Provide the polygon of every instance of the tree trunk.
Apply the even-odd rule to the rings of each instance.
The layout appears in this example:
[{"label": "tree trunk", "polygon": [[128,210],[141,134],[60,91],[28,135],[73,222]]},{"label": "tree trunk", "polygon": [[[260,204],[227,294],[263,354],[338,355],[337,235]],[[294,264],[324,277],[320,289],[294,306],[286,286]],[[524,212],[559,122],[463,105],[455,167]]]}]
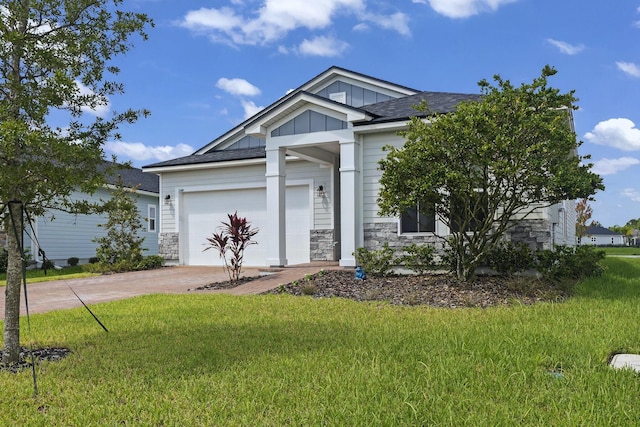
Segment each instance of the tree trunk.
[{"label": "tree trunk", "polygon": [[18,203],[10,203],[8,207],[11,214],[7,216],[6,224],[5,228],[8,246],[8,261],[5,292],[4,348],[4,352],[2,362],[8,364],[19,362],[20,344],[20,298],[22,275],[22,265],[23,261],[20,242],[23,234],[22,225],[22,205]]}]

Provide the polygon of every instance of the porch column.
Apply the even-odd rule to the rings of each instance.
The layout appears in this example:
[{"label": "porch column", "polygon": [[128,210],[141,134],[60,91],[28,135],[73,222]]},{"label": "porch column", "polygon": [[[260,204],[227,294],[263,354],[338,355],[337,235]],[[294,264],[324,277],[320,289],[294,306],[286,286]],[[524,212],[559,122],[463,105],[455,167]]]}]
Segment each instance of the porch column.
[{"label": "porch column", "polygon": [[349,267],[356,267],[356,262],[354,254],[357,247],[362,246],[361,237],[361,207],[360,180],[360,169],[359,154],[360,144],[355,141],[340,141],[340,198],[341,202],[340,213],[341,237],[340,236],[341,253],[340,266]]},{"label": "porch column", "polygon": [[285,221],[286,205],[285,197],[286,191],[286,180],[285,149],[277,147],[275,149],[266,149],[266,183],[267,229],[262,231],[266,232],[267,258],[266,262],[268,266],[283,266],[287,265],[286,252],[286,225]]}]

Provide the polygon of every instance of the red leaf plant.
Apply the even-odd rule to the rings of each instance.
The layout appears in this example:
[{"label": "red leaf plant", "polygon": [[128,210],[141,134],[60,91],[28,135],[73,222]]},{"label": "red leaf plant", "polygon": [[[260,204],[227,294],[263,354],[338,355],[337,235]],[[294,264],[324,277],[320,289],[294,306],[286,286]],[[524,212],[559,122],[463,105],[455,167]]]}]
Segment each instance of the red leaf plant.
[{"label": "red leaf plant", "polygon": [[211,249],[217,250],[219,255],[223,260],[231,283],[237,283],[240,279],[245,249],[249,246],[258,243],[252,238],[258,233],[259,229],[251,227],[251,223],[244,217],[238,217],[237,211],[233,214],[228,214],[228,222],[222,221],[222,226],[218,227],[218,231],[205,239],[210,243],[203,251]]}]

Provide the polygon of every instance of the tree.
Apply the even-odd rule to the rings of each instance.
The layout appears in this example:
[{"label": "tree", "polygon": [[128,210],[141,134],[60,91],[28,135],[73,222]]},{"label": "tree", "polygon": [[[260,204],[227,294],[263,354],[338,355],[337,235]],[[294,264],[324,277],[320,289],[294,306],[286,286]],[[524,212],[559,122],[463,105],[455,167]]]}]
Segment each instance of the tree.
[{"label": "tree", "polygon": [[16,363],[19,359],[19,310],[22,267],[20,244],[23,215],[37,216],[49,209],[59,209],[80,213],[88,211],[89,203],[73,203],[69,197],[73,190],[92,192],[104,182],[102,165],[104,158],[102,145],[109,137],[118,138],[117,129],[121,123],[132,123],[148,112],[129,110],[112,113],[108,118],[96,117],[96,109],[109,105],[109,96],[123,93],[124,87],[113,79],[120,72],[112,60],[131,49],[134,36],[146,37],[145,29],[153,23],[146,15],[121,10],[122,0],[5,0],[0,7],[0,201],[8,204],[4,221],[9,252],[5,293],[5,314],[3,363]]},{"label": "tree", "polygon": [[640,218],[636,219],[630,219],[625,225],[637,230],[640,229]]},{"label": "tree", "polygon": [[388,156],[379,163],[383,171],[378,201],[382,215],[401,215],[412,208],[425,217],[434,217],[448,225],[450,235],[440,237],[447,240],[453,270],[460,280],[473,279],[475,270],[484,257],[503,237],[505,231],[530,215],[537,208],[552,205],[566,199],[584,198],[604,188],[600,177],[590,171],[592,164],[581,163],[590,156],[579,156],[576,151],[580,145],[570,124],[570,110],[574,108],[574,92],[564,93],[547,85],[547,79],[557,72],[547,65],[533,82],[516,87],[498,75],[494,76],[496,87],[485,80],[478,82],[483,96],[480,101],[460,103],[455,112],[443,115],[430,114],[425,103],[418,108],[427,118],[413,117],[402,135],[407,138],[404,147],[387,147]]},{"label": "tree", "polygon": [[121,176],[119,174],[115,188],[112,192],[112,197],[103,203],[98,212],[107,214],[107,222],[98,226],[106,228],[106,235],[92,240],[100,244],[95,253],[101,264],[119,266],[118,270],[131,270],[143,259],[143,247],[144,237],[140,237],[138,233],[143,227],[137,206],[132,194],[136,189],[127,189],[123,184]]},{"label": "tree", "polygon": [[586,232],[587,222],[591,219],[592,215],[592,209],[588,202],[589,202],[589,198],[584,198],[577,202],[576,207],[576,233],[577,243],[580,244],[582,237],[584,237]]},{"label": "tree", "polygon": [[[252,238],[257,234],[259,230],[252,227],[250,222],[244,217],[239,217],[236,212],[233,214],[228,214],[228,222],[222,221],[222,226],[218,227],[219,231],[206,239],[209,243],[203,251],[211,249],[217,250],[219,255],[223,260],[231,283],[237,283],[240,278],[245,249],[249,246],[258,243]],[[230,252],[230,258],[227,259],[227,252]]]}]

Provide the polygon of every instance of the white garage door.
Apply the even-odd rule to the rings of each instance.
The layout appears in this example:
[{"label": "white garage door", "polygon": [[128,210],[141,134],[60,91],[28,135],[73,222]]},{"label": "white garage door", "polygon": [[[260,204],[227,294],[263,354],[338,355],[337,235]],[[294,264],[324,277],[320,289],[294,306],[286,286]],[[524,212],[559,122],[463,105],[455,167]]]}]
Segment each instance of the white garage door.
[{"label": "white garage door", "polygon": [[[224,265],[216,250],[212,249],[203,252],[208,243],[205,239],[217,231],[222,221],[228,222],[228,214],[237,211],[239,216],[245,217],[252,225],[260,230],[254,239],[259,243],[246,248],[243,266],[265,266],[268,257],[266,241],[267,218],[266,207],[266,190],[262,188],[200,192],[188,192],[183,194],[181,208],[181,250],[186,265]],[[287,258],[289,264],[308,263],[310,256],[309,244],[310,226],[310,195],[308,186],[292,186],[287,188],[286,198]]]}]

